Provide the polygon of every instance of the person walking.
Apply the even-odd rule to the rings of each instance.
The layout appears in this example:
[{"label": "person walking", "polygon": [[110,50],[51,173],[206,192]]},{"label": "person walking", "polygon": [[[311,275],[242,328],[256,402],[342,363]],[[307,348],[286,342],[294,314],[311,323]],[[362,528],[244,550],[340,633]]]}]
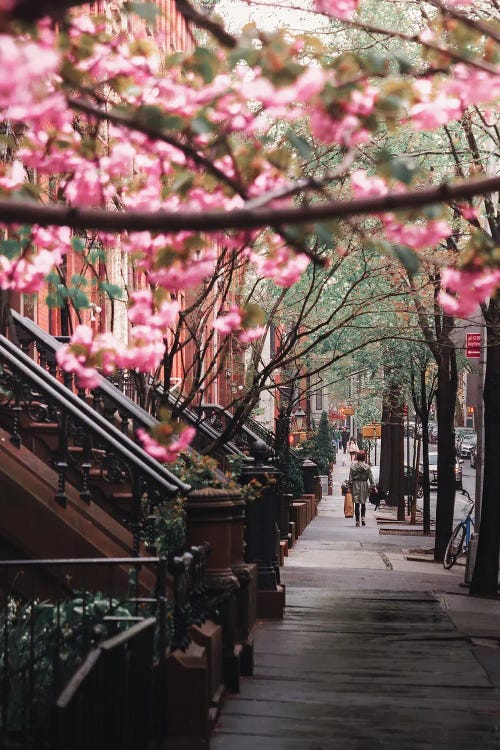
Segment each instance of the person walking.
[{"label": "person walking", "polygon": [[337,424],[334,426],[333,435],[333,439],[337,450],[340,450],[340,448],[342,444],[342,433],[340,429]]},{"label": "person walking", "polygon": [[366,452],[361,450],[357,452],[356,459],[351,465],[349,475],[349,484],[353,498],[355,512],[356,526],[360,527],[360,519],[362,526],[365,526],[366,502],[371,488],[375,487],[375,483],[373,477],[371,468],[366,462]]},{"label": "person walking", "polygon": [[356,456],[359,451],[359,449],[354,437],[350,437],[347,447],[347,451],[350,455],[351,461],[352,462],[355,460]]},{"label": "person walking", "polygon": [[346,427],[344,427],[341,432],[341,440],[343,452],[345,455],[349,438],[349,432]]}]

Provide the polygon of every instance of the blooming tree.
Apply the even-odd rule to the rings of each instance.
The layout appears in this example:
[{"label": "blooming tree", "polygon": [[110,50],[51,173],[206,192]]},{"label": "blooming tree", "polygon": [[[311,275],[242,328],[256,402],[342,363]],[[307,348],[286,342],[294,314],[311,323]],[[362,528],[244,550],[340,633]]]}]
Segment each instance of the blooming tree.
[{"label": "blooming tree", "polygon": [[[48,275],[81,240],[70,231],[92,232],[103,251],[118,245],[128,254],[148,290],[130,296],[130,340],[122,347],[108,334],[94,335],[88,327],[77,327],[72,343],[59,353],[60,365],[74,372],[81,383],[92,387],[99,371],[106,374],[127,366],[146,372],[160,365],[167,343],[166,332],[179,314],[178,295],[211,274],[221,244],[280,287],[295,284],[310,262],[328,265],[328,253],[315,253],[313,237],[325,229],[335,235],[341,219],[370,215],[388,253],[410,266],[418,262],[418,254],[452,236],[446,205],[460,201],[471,212],[475,196],[499,190],[500,177],[480,173],[454,184],[417,183],[394,161],[393,168],[368,172],[358,167],[357,154],[375,144],[381,130],[407,127],[418,133],[462,118],[470,107],[491,108],[499,95],[498,33],[492,21],[495,4],[430,0],[412,32],[379,28],[363,20],[363,4],[353,0],[315,0],[313,12],[329,16],[332,22],[402,39],[420,50],[416,63],[400,58],[381,60],[367,54],[331,54],[313,37],[289,34],[284,28],[265,35],[252,25],[235,38],[184,0],[177,0],[177,10],[214,36],[218,46],[208,43],[187,53],[166,54],[154,32],[153,4],[128,3],[129,21],[117,30],[107,19],[74,12],[55,24],[50,13],[72,3],[44,3],[38,7],[48,14],[27,25],[19,24],[36,16],[33,3],[2,0],[0,54],[4,75],[0,84],[0,104],[7,127],[9,157],[0,168],[0,220],[6,233],[0,247],[0,289],[34,294],[43,289]],[[445,273],[441,304],[459,315],[485,299],[500,282],[497,256],[481,243],[464,264]],[[307,129],[316,144],[335,150],[337,164],[333,168],[304,176],[304,141],[296,135],[298,124]],[[235,305],[215,322],[221,333],[237,330],[244,341],[262,336],[260,327],[245,327],[246,311]],[[162,428],[145,447],[168,459],[188,443],[187,432],[169,446],[171,432]],[[269,133],[278,121],[282,135],[279,141]],[[134,22],[137,13],[145,23]]]}]

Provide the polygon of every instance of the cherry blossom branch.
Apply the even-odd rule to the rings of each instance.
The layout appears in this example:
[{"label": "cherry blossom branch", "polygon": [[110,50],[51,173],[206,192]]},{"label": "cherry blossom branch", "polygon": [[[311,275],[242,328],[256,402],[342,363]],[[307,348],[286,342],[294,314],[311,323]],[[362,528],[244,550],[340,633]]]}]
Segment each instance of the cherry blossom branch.
[{"label": "cherry blossom branch", "polygon": [[209,232],[233,229],[253,229],[274,225],[295,225],[365,214],[375,215],[387,212],[418,208],[428,205],[492,193],[500,190],[500,175],[453,184],[443,183],[437,187],[404,193],[390,194],[385,196],[342,201],[332,201],[301,208],[284,208],[236,209],[229,211],[156,211],[152,212],[138,211],[129,211],[123,214],[99,209],[81,209],[73,207],[41,205],[20,201],[0,200],[0,221],[8,225],[22,222],[41,225],[66,226],[76,229],[94,229],[113,232],[128,231],[145,231],[162,232],[187,230]]},{"label": "cherry blossom branch", "polygon": [[105,111],[81,99],[68,98],[68,104],[71,108],[82,112],[99,120],[105,120],[115,125],[140,132],[152,139],[164,142],[176,148],[194,163],[207,171],[232,188],[234,192],[245,199],[246,195],[240,184],[232,179],[219,169],[208,159],[191,146],[171,137],[155,128],[149,126],[136,118]]},{"label": "cherry blossom branch", "polygon": [[[418,44],[423,47],[430,50],[447,56],[452,60],[471,66],[492,74],[498,74],[498,68],[482,61],[466,57],[455,51],[454,50],[421,38],[420,33],[412,34],[408,34],[404,32],[392,29],[386,29],[373,24],[352,18],[342,18],[342,23],[347,26],[371,33],[399,39],[412,43]],[[257,0],[245,0],[248,5],[270,7],[268,3]],[[287,10],[293,10],[304,11],[304,8],[297,5],[287,5]],[[322,12],[308,9],[309,13],[317,15],[324,15]],[[462,16],[460,20],[465,20]]]},{"label": "cherry blossom branch", "polygon": [[257,197],[245,203],[245,209],[254,209],[266,205],[275,200],[292,196],[300,192],[310,190],[322,190],[328,182],[335,180],[345,175],[354,162],[355,152],[352,148],[345,155],[338,166],[333,170],[326,172],[323,176],[319,177],[313,176],[294,181],[283,187]]},{"label": "cherry blossom branch", "polygon": [[185,20],[192,21],[195,25],[208,31],[223,47],[234,48],[238,45],[238,39],[226,31],[223,26],[211,19],[205,14],[200,12],[196,9],[186,0],[175,0],[176,9],[183,16]]},{"label": "cherry blossom branch", "polygon": [[444,4],[438,0],[425,0],[429,3],[440,10],[443,14],[460,21],[484,35],[500,43],[500,34],[497,33],[493,27],[478,20],[468,16],[461,12]]},{"label": "cherry blossom branch", "polygon": [[371,33],[378,34],[417,44],[425,48],[446,56],[452,60],[478,69],[494,75],[498,75],[498,67],[489,64],[474,58],[468,58],[455,51],[440,44],[435,43],[422,39],[420,33],[414,34],[407,34],[401,31],[384,29],[372,24],[352,19],[344,19],[343,22],[350,27]]}]

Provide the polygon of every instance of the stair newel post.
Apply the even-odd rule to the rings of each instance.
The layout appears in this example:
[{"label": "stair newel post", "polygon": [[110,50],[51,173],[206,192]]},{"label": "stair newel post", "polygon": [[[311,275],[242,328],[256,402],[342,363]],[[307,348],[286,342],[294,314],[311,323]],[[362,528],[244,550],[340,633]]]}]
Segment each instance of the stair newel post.
[{"label": "stair newel post", "polygon": [[141,523],[141,516],[142,514],[141,503],[143,492],[143,482],[141,477],[134,476],[132,480],[132,491],[133,495],[132,500],[132,516],[131,525],[133,537],[133,543],[132,554],[134,557],[138,557],[140,553],[141,533],[142,524]]},{"label": "stair newel post", "polygon": [[251,445],[250,451],[255,463],[242,469],[240,480],[243,485],[254,484],[258,487],[258,497],[247,503],[246,556],[247,563],[257,563],[257,580],[258,590],[257,597],[258,615],[262,617],[282,618],[285,601],[284,589],[279,584],[279,501],[281,490],[281,472],[273,466],[267,464],[268,448],[260,438]]},{"label": "stair newel post", "polygon": [[74,378],[73,373],[68,372],[65,370],[63,370],[63,382],[66,388],[70,389],[69,390],[73,391],[74,383]]},{"label": "stair newel post", "polygon": [[20,416],[22,409],[20,402],[22,398],[23,387],[20,381],[16,378],[15,383],[15,400],[14,405],[11,409],[13,416],[12,432],[10,437],[10,441],[16,448],[20,448],[22,441],[20,430]]},{"label": "stair newel post", "polygon": [[189,546],[199,545],[208,540],[211,549],[206,572],[206,585],[211,617],[222,626],[223,644],[223,668],[224,682],[232,692],[239,692],[240,668],[239,651],[236,647],[236,624],[237,620],[236,593],[239,588],[239,581],[232,569],[233,554],[232,543],[233,521],[243,503],[240,493],[231,489],[206,487],[189,493],[186,504],[187,542]]},{"label": "stair newel post", "polygon": [[[66,473],[68,466],[67,458],[69,427],[69,420],[66,411],[61,411],[56,418],[59,424],[58,437],[58,446],[56,466],[58,474],[58,490],[55,496],[55,501],[63,507],[67,506],[67,497],[65,489],[66,483]],[[49,404],[49,412],[52,411]]]},{"label": "stair newel post", "polygon": [[44,347],[45,361],[45,365],[44,365],[49,372],[54,378],[57,377],[57,372],[58,366],[55,354],[49,351],[46,351]]},{"label": "stair newel post", "polygon": [[189,620],[188,622],[189,605],[190,583],[190,572],[193,559],[192,555],[186,552],[181,556],[174,557],[169,567],[171,573],[174,579],[174,630],[171,641],[171,651],[178,649],[185,650],[189,644],[190,640],[188,633]]},{"label": "stair newel post", "polygon": [[129,427],[130,419],[127,413],[123,411],[119,411],[120,424],[120,428],[123,434],[128,434],[129,430]]},{"label": "stair newel post", "polygon": [[92,455],[91,440],[90,434],[83,427],[82,435],[83,461],[81,465],[82,477],[82,490],[80,493],[80,497],[85,503],[90,504],[92,497],[89,487],[90,470],[92,465],[91,460]]},{"label": "stair newel post", "polygon": [[304,492],[306,494],[312,494],[316,495],[316,483],[315,479],[318,474],[318,468],[316,463],[310,459],[306,459],[302,464],[302,469]]}]

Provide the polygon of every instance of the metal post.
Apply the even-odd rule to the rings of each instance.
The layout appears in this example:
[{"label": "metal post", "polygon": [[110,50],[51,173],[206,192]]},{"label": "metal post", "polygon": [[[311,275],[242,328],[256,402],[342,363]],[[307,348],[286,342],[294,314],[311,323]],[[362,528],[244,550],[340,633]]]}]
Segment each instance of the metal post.
[{"label": "metal post", "polygon": [[477,435],[476,456],[475,508],[475,515],[474,519],[475,529],[475,537],[479,532],[481,513],[482,487],[483,482],[484,462],[484,409],[483,396],[486,361],[486,335],[485,326],[481,327],[481,342],[482,344],[480,352],[477,393],[477,402],[474,423]]},{"label": "metal post", "polygon": [[406,444],[406,461],[407,465],[410,465],[410,447],[409,424],[409,411],[407,406],[406,409],[406,439],[407,437]]}]

